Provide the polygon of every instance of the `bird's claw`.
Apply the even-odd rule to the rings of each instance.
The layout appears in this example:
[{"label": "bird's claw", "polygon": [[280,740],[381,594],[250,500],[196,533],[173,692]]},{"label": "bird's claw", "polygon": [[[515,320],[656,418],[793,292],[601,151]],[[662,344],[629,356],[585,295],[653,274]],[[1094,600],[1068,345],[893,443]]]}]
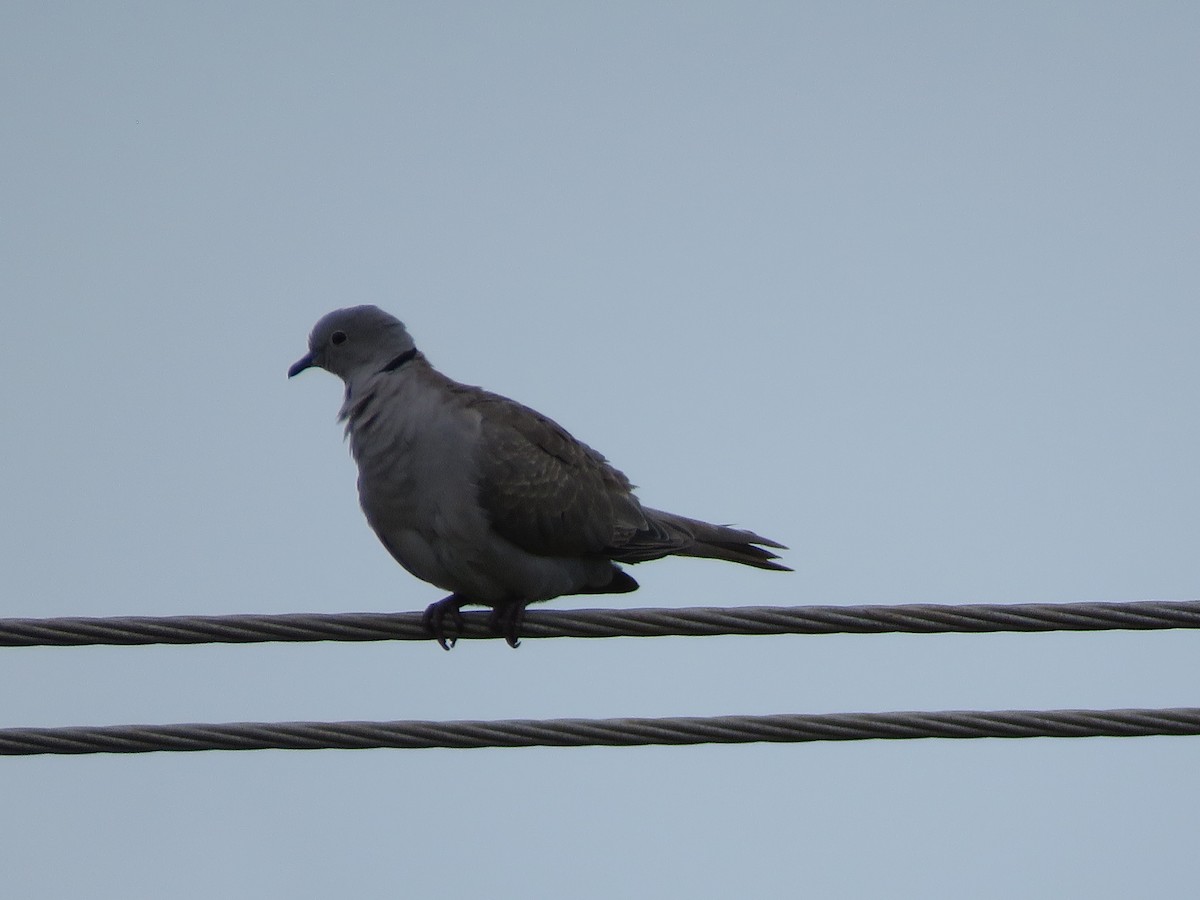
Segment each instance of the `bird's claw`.
[{"label": "bird's claw", "polygon": [[[465,621],[461,611],[462,607],[472,601],[455,594],[429,605],[423,614],[422,621],[424,628],[445,651],[454,647],[465,629]],[[525,604],[518,602],[496,606],[488,620],[488,624],[493,633],[504,638],[509,647],[515,648],[519,646],[518,632],[524,616]],[[447,635],[447,618],[452,625],[453,635]]]},{"label": "bird's claw", "polygon": [[518,631],[524,617],[525,605],[518,602],[496,607],[488,620],[489,626],[494,633],[503,637],[508,645],[514,649],[518,647],[520,643]]},{"label": "bird's claw", "polygon": [[[463,633],[465,625],[461,610],[462,606],[469,602],[456,594],[428,606],[422,618],[423,626],[444,650],[448,651],[456,645],[459,636]],[[445,621],[448,616],[453,624],[454,635],[448,638],[446,632]]]}]

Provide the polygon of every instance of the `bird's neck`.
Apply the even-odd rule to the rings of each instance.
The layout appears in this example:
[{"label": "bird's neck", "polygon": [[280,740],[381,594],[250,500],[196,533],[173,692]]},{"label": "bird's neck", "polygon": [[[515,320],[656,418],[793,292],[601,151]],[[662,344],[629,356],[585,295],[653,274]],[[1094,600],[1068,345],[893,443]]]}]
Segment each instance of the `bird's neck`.
[{"label": "bird's neck", "polygon": [[379,370],[379,374],[395,371],[410,362],[418,356],[418,351],[414,346],[396,356]]}]

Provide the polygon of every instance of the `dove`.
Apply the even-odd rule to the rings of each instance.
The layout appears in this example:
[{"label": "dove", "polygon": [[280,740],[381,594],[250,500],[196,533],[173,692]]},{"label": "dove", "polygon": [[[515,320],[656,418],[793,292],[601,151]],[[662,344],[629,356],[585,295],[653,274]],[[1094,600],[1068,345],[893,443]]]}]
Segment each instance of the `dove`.
[{"label": "dove", "polygon": [[458,638],[447,634],[447,619],[461,632],[463,605],[491,606],[490,628],[515,648],[526,605],[566,595],[620,593],[636,590],[639,584],[620,566],[671,556],[713,558],[768,570],[790,571],[770,549],[788,548],[750,531],[709,523],[642,506],[628,478],[601,455],[546,416],[505,397],[451,380],[430,364],[401,321],[377,307],[368,305],[335,310],[319,320],[310,334],[307,353],[288,369],[288,378],[315,366],[342,378],[346,390],[339,415],[357,467],[360,504],[368,522],[389,554],[409,573],[451,594],[426,608],[423,625],[445,650]]}]

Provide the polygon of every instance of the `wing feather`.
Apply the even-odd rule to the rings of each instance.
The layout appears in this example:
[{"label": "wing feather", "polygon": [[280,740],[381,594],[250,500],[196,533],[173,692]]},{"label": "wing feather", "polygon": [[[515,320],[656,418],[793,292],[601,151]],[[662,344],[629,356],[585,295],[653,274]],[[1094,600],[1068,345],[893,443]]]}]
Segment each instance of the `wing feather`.
[{"label": "wing feather", "polygon": [[622,545],[648,525],[628,479],[599,453],[578,440],[551,419],[506,398],[481,392],[471,402],[482,415],[479,499],[497,533],[528,552],[548,556],[607,555],[606,549]]}]

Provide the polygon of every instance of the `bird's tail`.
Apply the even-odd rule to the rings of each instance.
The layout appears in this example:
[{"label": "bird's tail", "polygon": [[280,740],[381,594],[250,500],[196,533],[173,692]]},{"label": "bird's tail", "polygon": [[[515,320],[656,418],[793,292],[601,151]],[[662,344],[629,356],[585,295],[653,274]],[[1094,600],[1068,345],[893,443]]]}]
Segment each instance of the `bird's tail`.
[{"label": "bird's tail", "polygon": [[768,570],[793,571],[788,567],[775,561],[779,555],[764,548],[787,549],[785,545],[763,537],[751,531],[696,520],[659,510],[646,508],[642,511],[656,531],[660,529],[670,535],[672,547],[663,554],[720,559]]}]

